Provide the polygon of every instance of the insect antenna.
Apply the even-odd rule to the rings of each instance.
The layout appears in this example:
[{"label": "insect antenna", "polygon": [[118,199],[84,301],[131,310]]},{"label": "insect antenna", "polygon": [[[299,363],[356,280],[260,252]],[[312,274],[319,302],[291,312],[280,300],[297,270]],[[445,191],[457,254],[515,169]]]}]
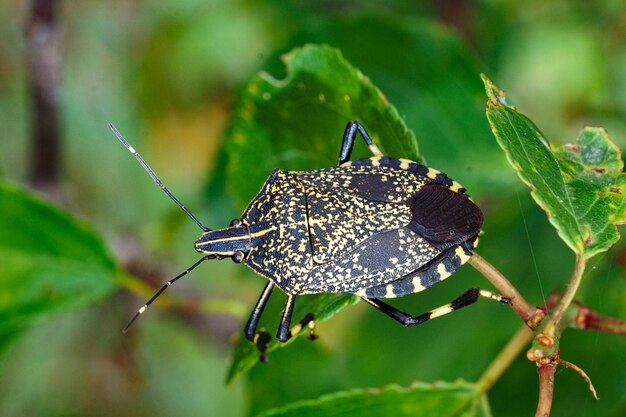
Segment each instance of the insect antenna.
[{"label": "insect antenna", "polygon": [[128,143],[112,123],[109,123],[109,126],[113,132],[128,151],[132,153],[141,165],[149,174],[161,189],[163,191],[167,194],[169,198],[177,204],[196,224],[199,227],[205,232],[210,230],[203,225],[165,186],[154,172],[135,149]]},{"label": "insect antenna", "polygon": [[128,322],[121,332],[126,333],[130,327],[137,319],[158,297],[170,286],[179,279],[186,275],[196,268],[199,264],[208,259],[222,259],[223,257],[216,255],[208,255],[203,257],[198,261],[181,273],[164,284],[135,314]]}]

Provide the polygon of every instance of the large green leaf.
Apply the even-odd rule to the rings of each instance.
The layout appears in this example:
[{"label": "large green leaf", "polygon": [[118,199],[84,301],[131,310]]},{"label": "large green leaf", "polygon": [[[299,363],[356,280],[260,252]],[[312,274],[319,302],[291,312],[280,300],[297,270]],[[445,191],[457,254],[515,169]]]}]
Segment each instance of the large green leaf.
[{"label": "large green leaf", "polygon": [[414,134],[409,130],[396,110],[376,87],[363,74],[344,59],[339,50],[327,46],[309,45],[300,49],[296,49],[284,57],[287,73],[283,79],[278,79],[265,72],[260,72],[247,84],[237,105],[234,119],[227,143],[227,148],[230,161],[230,185],[242,204],[246,204],[254,196],[273,169],[300,170],[330,167],[337,163],[342,135],[348,121],[354,119],[362,123],[385,154],[420,161]]},{"label": "large green leaf", "polygon": [[92,302],[116,288],[115,267],[99,237],[92,231],[66,214],[22,190],[5,182],[0,182],[0,274],[2,286],[0,292],[0,335],[7,335],[16,332],[34,319],[43,315]]},{"label": "large green leaf", "polygon": [[321,417],[341,416],[376,417],[430,416],[445,417],[462,416],[467,417],[492,416],[485,396],[478,393],[475,385],[463,382],[430,384],[415,382],[408,388],[392,385],[381,388],[365,389],[359,389],[327,395],[315,400],[301,401],[282,408],[262,413],[259,417],[306,417],[310,416]]},{"label": "large green leaf", "polygon": [[[287,75],[282,79],[276,79],[264,71],[255,76],[245,88],[238,104],[227,144],[230,174],[230,184],[242,206],[253,197],[269,174],[276,168],[298,170],[321,168],[336,165],[343,132],[348,121],[354,119],[363,123],[374,140],[385,154],[420,160],[414,135],[406,126],[396,110],[367,78],[344,59],[339,51],[328,46],[309,45],[285,55]],[[318,320],[324,320],[353,300],[353,296],[329,294],[302,298],[295,314],[312,312]],[[240,340],[235,350],[233,364],[228,378],[231,382],[258,362],[259,354],[247,340]],[[354,154],[367,155],[359,137]],[[276,312],[273,323],[279,323],[281,312]],[[273,340],[270,350],[279,345]]]},{"label": "large green leaf", "polygon": [[551,146],[531,120],[506,103],[504,93],[484,77],[488,97],[487,114],[493,133],[520,177],[531,189],[531,193],[536,202],[542,207],[561,238],[576,253],[586,258],[607,250],[620,238],[616,225],[626,223],[626,176],[623,172],[623,164],[619,148],[612,142],[604,129],[588,127],[581,131],[576,145]]},{"label": "large green leaf", "polygon": [[416,133],[421,153],[433,168],[443,171],[463,184],[474,197],[510,186],[510,180],[505,176],[492,174],[502,169],[506,163],[497,157],[499,149],[483,139],[490,134],[484,115],[483,99],[484,88],[479,77],[482,65],[458,34],[440,21],[422,18],[409,14],[402,17],[385,13],[351,13],[326,20],[305,20],[298,25],[299,33],[291,42],[295,45],[313,41],[330,44],[340,49],[345,58],[367,75],[394,105],[408,124]]}]

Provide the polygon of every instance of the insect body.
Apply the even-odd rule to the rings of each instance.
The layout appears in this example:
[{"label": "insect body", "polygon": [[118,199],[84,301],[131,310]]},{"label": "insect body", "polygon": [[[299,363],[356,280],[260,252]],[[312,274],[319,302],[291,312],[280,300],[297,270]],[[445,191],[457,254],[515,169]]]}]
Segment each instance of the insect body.
[{"label": "insect body", "polygon": [[[277,335],[280,341],[287,341],[295,331],[290,331],[291,318],[297,295],[327,293],[353,293],[406,326],[415,325],[473,303],[481,296],[507,303],[508,299],[474,288],[447,305],[415,317],[402,312],[382,302],[379,298],[394,298],[421,291],[449,276],[472,255],[483,221],[482,212],[467,196],[463,187],[442,173],[412,161],[383,156],[359,122],[350,121],[345,131],[337,167],[310,171],[274,171],[240,217],[232,221],[228,229],[208,230],[165,188],[139,155],[116,133],[161,187],[204,231],[194,248],[206,256],[164,286],[130,321],[127,328],[165,288],[197,266],[203,260],[230,257],[236,262],[242,262],[269,281],[252,313],[245,330],[246,338],[255,342],[260,334],[256,330],[262,312],[274,288],[279,287],[288,297]],[[358,131],[375,157],[350,161],[350,155]],[[307,314],[296,327],[312,325],[313,315]]]}]

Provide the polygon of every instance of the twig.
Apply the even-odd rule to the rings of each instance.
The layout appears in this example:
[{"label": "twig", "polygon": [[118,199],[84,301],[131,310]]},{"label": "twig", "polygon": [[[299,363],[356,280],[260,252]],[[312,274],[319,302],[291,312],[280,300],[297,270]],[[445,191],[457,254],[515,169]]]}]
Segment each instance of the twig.
[{"label": "twig", "polygon": [[603,316],[578,302],[579,309],[572,327],[579,329],[597,330],[599,331],[621,335],[626,335],[626,320]]},{"label": "twig", "polygon": [[557,332],[557,328],[560,326],[563,315],[574,299],[579,286],[582,280],[586,265],[586,260],[578,254],[577,256],[573,272],[565,292],[557,304],[555,308],[551,313],[542,330],[542,334],[547,338],[552,339],[552,343],[556,344],[554,339],[560,336]]},{"label": "twig", "polygon": [[25,25],[24,33],[26,44],[26,60],[27,78],[34,108],[31,125],[32,129],[30,180],[34,187],[54,198],[58,196],[59,158],[58,87],[60,56],[59,58],[57,29],[55,20],[57,1],[53,0],[33,0],[29,18]]},{"label": "twig", "polygon": [[[543,318],[544,314],[542,310],[528,303],[521,295],[505,276],[478,254],[474,253],[469,262],[473,267],[490,281],[498,290],[503,296],[511,299],[511,306],[519,317],[532,328]],[[537,316],[541,316],[539,319]]]},{"label": "twig", "polygon": [[556,369],[556,364],[552,362],[538,367],[539,381],[539,399],[535,417],[549,417],[553,398],[554,386],[554,377]]},{"label": "twig", "polygon": [[528,344],[532,339],[533,333],[527,326],[523,326],[515,334],[483,373],[477,383],[478,387],[478,391],[482,393],[487,392],[500,377],[520,353]]}]

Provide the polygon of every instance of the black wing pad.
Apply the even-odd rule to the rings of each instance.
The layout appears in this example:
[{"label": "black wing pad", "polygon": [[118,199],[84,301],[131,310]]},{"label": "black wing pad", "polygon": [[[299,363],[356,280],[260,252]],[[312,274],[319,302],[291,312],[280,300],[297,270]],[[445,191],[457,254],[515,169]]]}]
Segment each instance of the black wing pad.
[{"label": "black wing pad", "polygon": [[466,241],[479,233],[483,222],[483,216],[481,210],[466,196],[453,191],[443,185],[429,184],[421,188],[414,196],[410,206],[413,218],[407,227],[419,234],[439,250],[443,250]]}]

